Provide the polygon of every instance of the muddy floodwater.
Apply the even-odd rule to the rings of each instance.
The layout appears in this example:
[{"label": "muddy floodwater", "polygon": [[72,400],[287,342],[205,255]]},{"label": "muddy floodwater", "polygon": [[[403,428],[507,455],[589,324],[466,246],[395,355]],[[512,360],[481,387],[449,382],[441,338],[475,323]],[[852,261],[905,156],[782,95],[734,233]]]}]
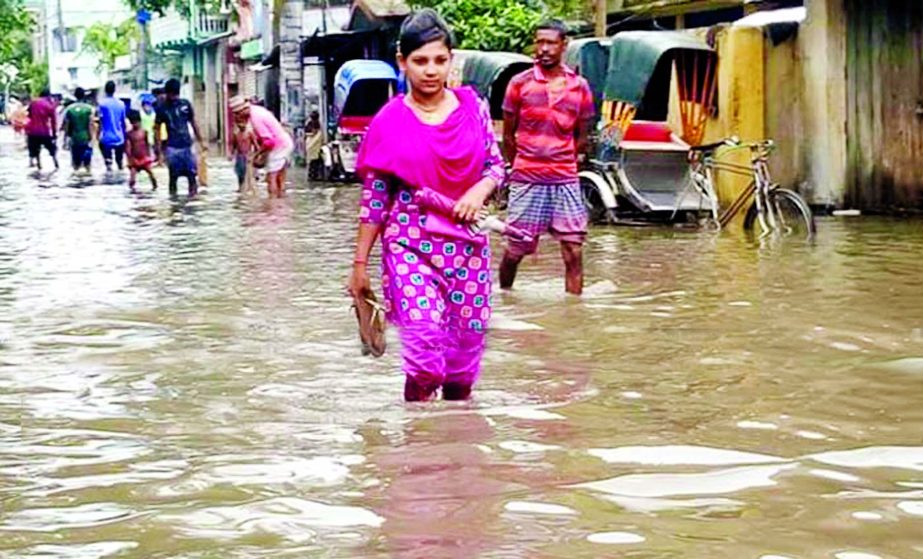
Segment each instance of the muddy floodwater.
[{"label": "muddy floodwater", "polygon": [[361,357],[344,284],[351,263],[358,188],[306,185],[298,173],[288,198],[239,197],[228,164],[214,161],[210,185],[195,202],[150,192],[145,178],[135,195],[122,184],[29,176],[24,149],[5,132],[0,147],[0,557],[9,558],[636,558],[923,558],[923,222],[870,217],[821,219],[816,244],[757,242],[733,230],[718,234],[655,228],[594,228],[586,249],[587,293],[580,299],[563,296],[560,261],[551,242],[524,264],[515,292],[498,295],[483,378],[471,403],[403,405],[395,344],[382,360]]}]

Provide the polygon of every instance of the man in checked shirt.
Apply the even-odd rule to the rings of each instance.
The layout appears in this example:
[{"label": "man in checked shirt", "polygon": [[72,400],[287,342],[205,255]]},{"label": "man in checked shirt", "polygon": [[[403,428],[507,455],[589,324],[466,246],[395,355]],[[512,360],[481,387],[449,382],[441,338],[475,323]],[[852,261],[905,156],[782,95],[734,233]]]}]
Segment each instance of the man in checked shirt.
[{"label": "man in checked shirt", "polygon": [[588,130],[595,111],[592,94],[587,81],[561,62],[567,42],[566,28],[562,22],[553,20],[538,25],[535,34],[535,66],[511,79],[504,102],[504,148],[508,160],[513,163],[509,194],[508,223],[533,234],[533,241],[527,242],[510,240],[500,266],[500,287],[507,289],[512,288],[520,262],[524,256],[535,252],[540,234],[549,233],[560,242],[565,268],[565,288],[568,293],[581,295],[583,286],[582,248],[587,232],[588,217],[577,174],[577,155],[584,151]]}]

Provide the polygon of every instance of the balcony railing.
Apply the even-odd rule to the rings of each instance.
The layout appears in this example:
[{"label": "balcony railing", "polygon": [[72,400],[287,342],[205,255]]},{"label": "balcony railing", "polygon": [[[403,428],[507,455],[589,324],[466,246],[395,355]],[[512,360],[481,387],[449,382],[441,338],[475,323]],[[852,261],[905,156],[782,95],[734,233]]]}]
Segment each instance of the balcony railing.
[{"label": "balcony railing", "polygon": [[230,28],[230,16],[225,14],[216,14],[196,13],[188,19],[171,9],[166,15],[156,17],[149,23],[149,30],[152,48],[177,48],[204,40],[228,32]]},{"label": "balcony railing", "polygon": [[192,34],[195,39],[199,39],[208,38],[217,35],[224,34],[230,30],[230,19],[228,15],[221,15],[199,14],[196,17],[196,23],[193,27]]}]

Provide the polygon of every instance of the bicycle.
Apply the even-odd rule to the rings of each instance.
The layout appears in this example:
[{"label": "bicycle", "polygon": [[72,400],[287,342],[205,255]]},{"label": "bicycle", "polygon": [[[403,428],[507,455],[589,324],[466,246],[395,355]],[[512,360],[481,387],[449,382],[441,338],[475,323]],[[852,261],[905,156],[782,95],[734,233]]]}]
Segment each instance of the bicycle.
[{"label": "bicycle", "polygon": [[[761,237],[776,233],[785,236],[812,239],[816,231],[813,215],[809,206],[801,196],[772,182],[767,159],[776,146],[772,140],[744,143],[734,136],[718,142],[692,147],[689,152],[690,170],[690,181],[686,188],[695,188],[710,204],[711,221],[719,230],[724,227],[754,198],[747,209],[743,225],[745,230],[752,231],[758,224]],[[720,212],[714,181],[715,170],[728,172],[735,175],[749,176],[753,179],[739,196],[725,209]],[[719,148],[729,148],[724,153],[738,149],[750,149],[751,158],[749,166],[716,159],[716,153]]]}]

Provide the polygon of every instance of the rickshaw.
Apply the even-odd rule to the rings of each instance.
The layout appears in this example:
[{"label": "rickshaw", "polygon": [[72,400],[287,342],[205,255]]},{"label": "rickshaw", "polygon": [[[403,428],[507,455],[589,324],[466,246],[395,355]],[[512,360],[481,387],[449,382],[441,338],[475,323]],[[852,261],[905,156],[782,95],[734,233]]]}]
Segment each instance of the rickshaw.
[{"label": "rickshaw", "polygon": [[345,180],[354,176],[359,145],[373,118],[396,92],[398,77],[393,67],[384,61],[376,60],[351,60],[343,64],[336,73],[334,84],[334,97],[332,106],[330,127],[334,130],[331,141],[320,148],[325,178]]},{"label": "rickshaw", "polygon": [[[638,216],[648,219],[676,219],[712,210],[712,202],[699,193],[687,188],[689,173],[688,154],[691,147],[701,143],[708,117],[716,103],[717,53],[707,43],[690,34],[670,31],[630,31],[617,34],[611,40],[605,84],[602,89],[598,133],[595,139],[595,156],[590,158],[588,167],[579,172],[591,219],[617,221],[627,216]],[[667,122],[672,83],[675,78],[682,131],[678,135]]]},{"label": "rickshaw", "polygon": [[496,51],[486,52],[460,49],[454,51],[453,67],[449,79],[449,86],[467,85],[473,87],[490,105],[491,117],[494,123],[494,131],[498,141],[502,141],[503,102],[509,83],[514,76],[533,67],[533,59],[523,54]]},{"label": "rickshaw", "polygon": [[569,42],[564,55],[565,64],[586,79],[593,94],[597,115],[597,117],[600,113],[609,64],[610,51],[612,39],[608,38],[591,37],[587,38],[576,39]]}]

